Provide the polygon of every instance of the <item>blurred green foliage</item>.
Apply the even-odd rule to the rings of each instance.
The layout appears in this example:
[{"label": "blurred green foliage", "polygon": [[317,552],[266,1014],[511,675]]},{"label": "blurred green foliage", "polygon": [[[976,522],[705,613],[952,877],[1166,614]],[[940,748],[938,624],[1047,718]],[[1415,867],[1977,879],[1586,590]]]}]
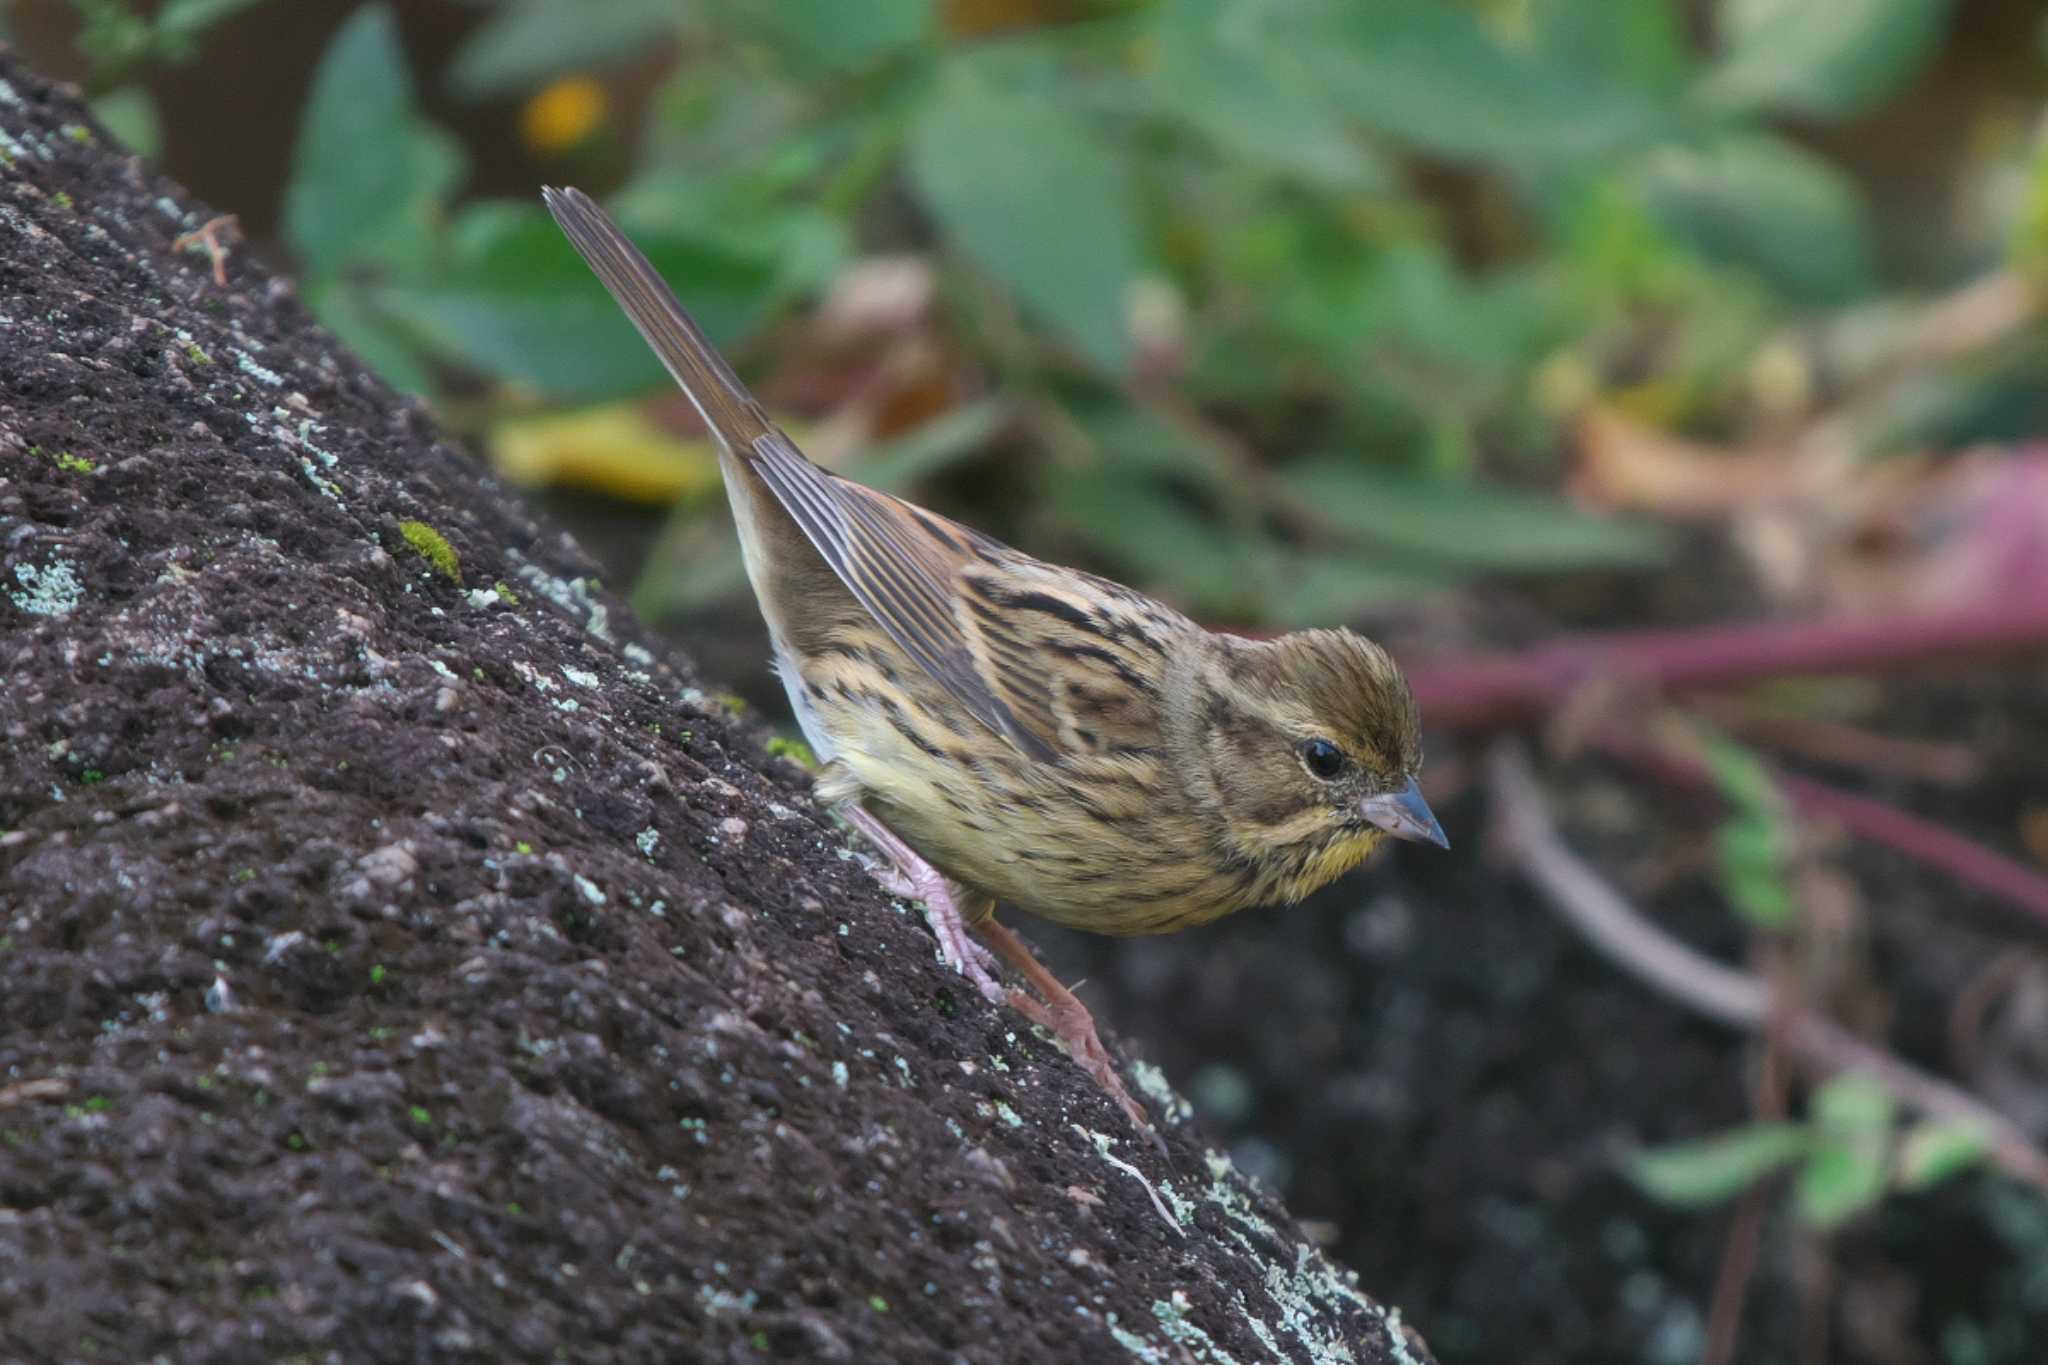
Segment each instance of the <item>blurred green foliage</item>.
[{"label": "blurred green foliage", "polygon": [[166,0],[149,13],[131,0],[69,0],[79,19],[78,47],[92,64],[97,81],[110,81],[152,61],[185,62],[197,55],[200,37],[215,24],[263,0]]},{"label": "blurred green foliage", "polygon": [[1895,1100],[1879,1082],[1855,1073],[1841,1073],[1814,1090],[1803,1122],[1761,1121],[1714,1136],[1637,1154],[1627,1168],[1638,1185],[1661,1202],[1681,1207],[1704,1207],[1733,1197],[1780,1170],[1793,1169],[1792,1196],[1799,1215],[1814,1227],[1831,1228],[1873,1208],[1890,1191],[1922,1191],[1982,1162],[1990,1147],[1984,1134],[1974,1126],[1957,1120],[1927,1119],[1899,1133]]},{"label": "blurred green foliage", "polygon": [[1796,827],[1791,808],[1764,762],[1753,752],[1718,735],[1705,734],[1702,751],[1712,777],[1731,812],[1716,832],[1719,880],[1732,905],[1757,929],[1783,931],[1793,928],[1798,903],[1790,881],[1791,843]]},{"label": "blurred green foliage", "polygon": [[[200,52],[202,38],[216,25],[264,0],[164,0],[152,10],[134,0],[67,0],[77,20],[76,47],[88,65],[94,115],[128,147],[146,156],[159,151],[161,130],[155,106],[142,85],[129,80],[151,64],[182,64],[192,61]],[[0,5],[0,41],[11,41],[8,11]]]},{"label": "blurred green foliage", "polygon": [[[1991,1147],[1981,1128],[1964,1120],[1928,1117],[1900,1130],[1895,1095],[1873,1077],[1843,1071],[1813,1090],[1804,1122],[1764,1119],[1700,1139],[1635,1154],[1627,1172],[1651,1197],[1678,1207],[1698,1207],[1722,1202],[1780,1170],[1792,1170],[1791,1199],[1803,1220],[1820,1228],[1834,1227],[1876,1206],[1890,1192],[1920,1192],[1984,1161]],[[1768,765],[1758,754],[1695,721],[1686,727],[1729,813],[1717,831],[1718,879],[1729,903],[1752,927],[1788,944],[1799,938],[1801,906],[1793,878],[1797,824],[1789,801]]]},{"label": "blurred green foliage", "polygon": [[[1763,340],[1807,309],[1847,305],[1879,289],[1864,206],[1847,176],[1780,128],[1852,117],[1898,91],[1942,41],[1947,0],[1718,0],[1703,39],[1676,0],[774,0],[499,0],[446,67],[445,92],[457,101],[524,97],[559,79],[665,60],[611,199],[622,220],[716,340],[732,344],[826,287],[858,253],[927,250],[940,267],[939,322],[966,374],[978,370],[1025,415],[996,438],[1038,488],[1033,546],[1092,559],[1213,615],[1281,623],[1342,617],[1374,599],[1492,573],[1656,562],[1660,534],[1583,514],[1553,495],[1490,486],[1548,482],[1574,403],[1619,377],[1657,386],[1661,418],[1709,420]],[[462,149],[423,115],[390,10],[374,3],[355,12],[327,52],[301,130],[284,219],[314,309],[397,384],[431,391],[453,365],[573,404],[651,392],[663,382],[656,363],[557,235],[536,202],[464,201]],[[107,53],[171,52],[184,26],[249,0],[176,0],[147,22],[122,0],[75,0]],[[1208,421],[1163,421],[1161,394]]]}]

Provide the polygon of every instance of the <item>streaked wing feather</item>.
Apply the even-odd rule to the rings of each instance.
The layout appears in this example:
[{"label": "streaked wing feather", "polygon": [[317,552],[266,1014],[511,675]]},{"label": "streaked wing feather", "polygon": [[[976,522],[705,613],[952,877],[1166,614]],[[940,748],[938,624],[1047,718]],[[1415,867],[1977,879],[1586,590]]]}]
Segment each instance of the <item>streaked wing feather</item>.
[{"label": "streaked wing feather", "polygon": [[[864,608],[900,648],[976,718],[1034,760],[1049,761],[1059,757],[1046,729],[1026,724],[981,671],[975,646],[955,609],[960,550],[941,541],[926,521],[896,499],[834,476],[812,464],[778,431],[756,440],[749,463]],[[1004,673],[1018,672],[1013,662]]]}]

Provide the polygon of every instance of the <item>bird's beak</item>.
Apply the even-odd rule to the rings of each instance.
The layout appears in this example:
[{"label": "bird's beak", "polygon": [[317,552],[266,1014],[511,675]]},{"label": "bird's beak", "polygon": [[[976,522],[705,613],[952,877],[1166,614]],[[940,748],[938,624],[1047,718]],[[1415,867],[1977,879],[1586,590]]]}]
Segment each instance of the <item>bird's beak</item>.
[{"label": "bird's beak", "polygon": [[1424,799],[1416,781],[1412,777],[1401,791],[1369,797],[1360,803],[1360,810],[1368,822],[1396,838],[1431,843],[1447,850],[1448,841],[1439,823]]}]

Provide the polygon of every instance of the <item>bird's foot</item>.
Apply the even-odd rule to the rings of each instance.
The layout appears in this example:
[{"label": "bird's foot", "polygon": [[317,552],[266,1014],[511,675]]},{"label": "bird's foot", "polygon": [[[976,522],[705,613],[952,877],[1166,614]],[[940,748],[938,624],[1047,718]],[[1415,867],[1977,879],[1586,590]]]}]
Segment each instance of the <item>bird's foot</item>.
[{"label": "bird's foot", "polygon": [[870,869],[870,874],[888,894],[922,903],[944,961],[970,980],[985,998],[994,1003],[1005,1002],[1006,993],[993,974],[996,958],[970,934],[960,906],[960,895],[945,876],[918,855],[874,815],[855,805],[842,808],[842,815],[887,858],[887,866]]},{"label": "bird's foot", "polygon": [[990,1002],[1007,1003],[1050,1033],[1164,1155],[1165,1143],[1125,1086],[1097,1032],[1093,1018],[1086,1006],[1038,961],[1026,943],[991,916],[981,920],[974,929],[1031,984],[1039,996],[1020,990],[1005,990],[992,974],[998,959],[970,932],[960,904],[962,893],[873,814],[855,803],[840,807],[840,814],[882,854],[887,865],[870,869],[870,875],[891,895],[922,902],[945,961],[970,980]]},{"label": "bird's foot", "polygon": [[1158,1141],[1145,1111],[1128,1092],[1096,1030],[1091,1012],[1069,991],[1061,1001],[1042,1002],[1023,990],[1013,989],[1007,994],[1011,1006],[1054,1036],[1077,1064],[1101,1086],[1125,1113],[1133,1125]]},{"label": "bird's foot", "polygon": [[1012,1007],[1057,1038],[1073,1060],[1117,1103],[1132,1123],[1165,1156],[1166,1144],[1141,1106],[1131,1096],[1098,1035],[1091,1011],[1041,963],[1021,938],[991,917],[977,926],[977,931],[1028,980],[1042,999],[1021,990],[1011,990],[1007,996]]}]

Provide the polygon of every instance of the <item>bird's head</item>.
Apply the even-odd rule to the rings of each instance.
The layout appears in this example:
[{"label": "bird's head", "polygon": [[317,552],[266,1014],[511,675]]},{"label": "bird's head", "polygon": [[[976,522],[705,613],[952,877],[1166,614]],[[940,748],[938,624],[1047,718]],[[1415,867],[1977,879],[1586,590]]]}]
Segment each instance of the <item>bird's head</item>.
[{"label": "bird's head", "polygon": [[1386,836],[1449,846],[1440,826],[1420,794],[1416,779],[1422,760],[1418,711],[1406,680],[1385,649],[1347,630],[1308,630],[1261,642],[1211,635],[1209,656],[1197,669],[1186,712],[1193,766],[1191,789],[1214,808],[1229,853],[1280,876],[1281,899],[1297,899],[1357,863]]}]

